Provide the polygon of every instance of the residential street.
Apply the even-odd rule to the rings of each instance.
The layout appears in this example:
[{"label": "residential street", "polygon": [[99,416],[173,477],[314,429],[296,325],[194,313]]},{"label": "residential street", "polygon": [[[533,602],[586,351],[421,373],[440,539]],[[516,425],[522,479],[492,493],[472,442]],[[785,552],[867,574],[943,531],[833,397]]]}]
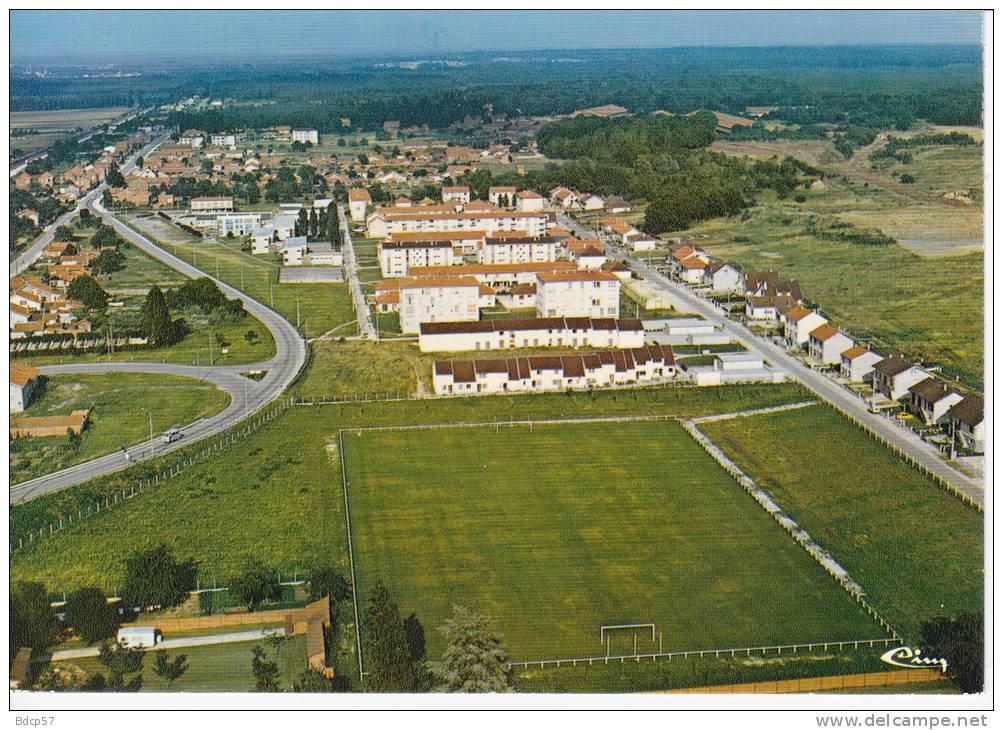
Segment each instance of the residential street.
[{"label": "residential street", "polygon": [[[850,391],[821,374],[808,368],[781,348],[755,335],[743,325],[728,318],[721,309],[700,297],[687,287],[673,283],[670,279],[637,259],[628,258],[606,246],[607,253],[612,257],[625,261],[652,285],[672,296],[683,300],[692,311],[719,325],[732,339],[764,357],[791,379],[799,382],[818,397],[832,405],[901,452],[923,469],[933,474],[979,505],[984,504],[984,488],[981,482],[962,473],[946,462],[936,448],[928,444],[906,427],[879,414],[871,413],[866,403]],[[561,214],[559,223],[583,238],[596,238],[595,234],[568,217]]]},{"label": "residential street", "polygon": [[368,306],[358,278],[358,267],[353,246],[347,209],[344,205],[339,205],[343,238],[342,249],[345,273],[352,295],[353,301],[359,324],[359,336],[376,340],[377,337]]}]

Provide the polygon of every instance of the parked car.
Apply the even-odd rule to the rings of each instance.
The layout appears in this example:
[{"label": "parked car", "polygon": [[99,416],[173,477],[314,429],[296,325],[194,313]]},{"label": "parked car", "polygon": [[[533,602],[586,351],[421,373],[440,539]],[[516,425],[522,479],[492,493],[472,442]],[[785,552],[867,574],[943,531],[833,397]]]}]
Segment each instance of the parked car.
[{"label": "parked car", "polygon": [[173,428],[167,430],[163,433],[161,438],[163,443],[168,443],[168,444],[181,439],[183,435],[179,428]]}]

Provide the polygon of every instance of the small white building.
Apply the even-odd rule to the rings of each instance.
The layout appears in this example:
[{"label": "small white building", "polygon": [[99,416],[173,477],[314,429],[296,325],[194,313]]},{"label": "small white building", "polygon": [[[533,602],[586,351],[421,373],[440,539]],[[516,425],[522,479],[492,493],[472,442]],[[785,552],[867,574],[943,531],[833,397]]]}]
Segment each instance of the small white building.
[{"label": "small white building", "polygon": [[722,293],[726,292],[739,294],[744,293],[744,277],[740,271],[733,266],[721,260],[714,260],[706,267],[704,284],[710,287],[711,291],[717,293]]},{"label": "small white building", "polygon": [[910,387],[931,375],[922,368],[907,362],[900,355],[894,354],[876,363],[873,368],[873,383],[875,391],[893,401],[897,401],[907,395]]},{"label": "small white building", "polygon": [[621,280],[613,274],[603,271],[581,271],[537,274],[537,308],[538,316],[545,317],[619,317],[620,293]]},{"label": "small white building", "polygon": [[827,323],[827,319],[815,312],[803,306],[797,306],[781,314],[781,321],[784,328],[784,342],[787,347],[793,349],[801,348],[807,344],[812,331]]},{"label": "small white building", "polygon": [[644,346],[644,330],[640,319],[627,319],[572,317],[555,317],[551,318],[522,318],[451,322],[427,322],[420,325],[419,347],[422,352],[459,352],[481,350],[524,348],[559,347],[629,348]]},{"label": "small white building", "polygon": [[251,231],[250,238],[252,254],[266,254],[272,252],[274,246],[277,250],[273,227],[258,227]]},{"label": "small white building", "polygon": [[443,186],[441,194],[443,202],[453,202],[465,205],[470,202],[471,197],[469,187],[465,186]]},{"label": "small white building", "polygon": [[217,230],[220,237],[242,237],[249,236],[254,230],[262,227],[262,222],[265,214],[258,212],[242,212],[221,215],[216,218]]},{"label": "small white building", "polygon": [[948,422],[962,446],[977,453],[984,453],[985,447],[984,406],[984,400],[981,395],[969,394],[948,409]]},{"label": "small white building", "polygon": [[22,362],[14,362],[10,367],[9,413],[23,412],[29,405],[41,382],[40,371]]},{"label": "small white building", "polygon": [[546,200],[542,195],[531,190],[524,190],[515,194],[515,207],[518,212],[538,212],[543,210],[546,204]]},{"label": "small white building", "polygon": [[869,379],[874,370],[874,365],[884,358],[862,346],[856,345],[841,353],[840,377],[851,383],[862,383]]},{"label": "small white building", "polygon": [[841,361],[841,354],[854,344],[852,339],[830,324],[825,323],[810,332],[808,340],[808,352],[810,361],[816,364],[825,365],[839,365]]},{"label": "small white building", "polygon": [[213,196],[207,197],[192,198],[190,202],[190,209],[192,213],[214,214],[232,212],[234,209],[234,200],[232,196]]},{"label": "small white building", "polygon": [[368,206],[372,205],[372,200],[368,190],[361,188],[353,188],[348,191],[348,200],[350,215],[352,222],[361,222],[366,220],[366,214]]},{"label": "small white building", "polygon": [[288,239],[282,243],[280,249],[284,266],[296,266],[303,265],[309,248],[306,236],[299,236]]},{"label": "small white building", "polygon": [[947,413],[950,408],[964,398],[962,394],[935,378],[931,377],[923,380],[909,388],[909,406],[914,413],[923,419],[927,425],[941,423],[948,419]]}]

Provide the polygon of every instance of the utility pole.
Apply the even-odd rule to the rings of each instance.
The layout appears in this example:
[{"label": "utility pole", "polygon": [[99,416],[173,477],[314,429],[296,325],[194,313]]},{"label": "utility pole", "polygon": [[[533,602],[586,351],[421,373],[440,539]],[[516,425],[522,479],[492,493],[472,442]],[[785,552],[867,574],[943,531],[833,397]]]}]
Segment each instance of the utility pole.
[{"label": "utility pole", "polygon": [[299,298],[296,299],[297,309],[297,330],[300,326],[300,302]]},{"label": "utility pole", "polygon": [[270,297],[271,307],[273,310],[275,305],[274,302],[274,282],[269,281],[270,287]]},{"label": "utility pole", "polygon": [[152,420],[152,412],[143,408],[147,412],[149,420],[150,447],[150,458],[152,459],[154,455],[154,440]]},{"label": "utility pole", "polygon": [[244,379],[244,416],[246,420],[248,413],[248,400],[247,385],[247,381],[248,380]]},{"label": "utility pole", "polygon": [[213,334],[211,330],[207,335],[209,343],[209,366],[211,367],[213,364],[212,344]]}]

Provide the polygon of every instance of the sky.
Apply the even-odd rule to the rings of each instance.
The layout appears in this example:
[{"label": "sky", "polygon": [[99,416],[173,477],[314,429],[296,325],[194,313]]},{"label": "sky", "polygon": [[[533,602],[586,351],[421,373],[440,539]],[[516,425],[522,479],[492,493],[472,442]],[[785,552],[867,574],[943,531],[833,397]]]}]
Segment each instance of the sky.
[{"label": "sky", "polygon": [[278,60],[284,57],[355,55],[425,56],[450,52],[600,48],[662,48],[684,46],[727,46],[920,44],[981,43],[981,13],[977,11],[500,11],[187,11],[85,11],[11,10],[10,15],[11,60],[35,59],[124,61],[199,58]]}]

